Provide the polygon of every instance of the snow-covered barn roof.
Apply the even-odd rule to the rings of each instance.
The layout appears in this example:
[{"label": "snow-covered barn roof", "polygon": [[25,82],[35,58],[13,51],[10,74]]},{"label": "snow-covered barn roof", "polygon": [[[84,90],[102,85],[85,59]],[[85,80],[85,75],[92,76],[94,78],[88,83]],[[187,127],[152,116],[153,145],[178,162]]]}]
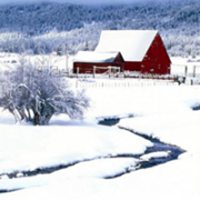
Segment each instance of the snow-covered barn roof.
[{"label": "snow-covered barn roof", "polygon": [[101,52],[101,51],[105,52],[116,51],[121,52],[122,55],[125,61],[142,61],[152,42],[158,32],[159,31],[153,30],[104,30],[106,31],[102,31],[100,38],[99,43],[96,48],[95,52]]},{"label": "snow-covered barn roof", "polygon": [[103,62],[113,62],[115,58],[116,58],[119,53],[120,52],[104,52],[88,51],[79,51],[74,58],[74,61],[77,62],[92,62],[96,63]]}]

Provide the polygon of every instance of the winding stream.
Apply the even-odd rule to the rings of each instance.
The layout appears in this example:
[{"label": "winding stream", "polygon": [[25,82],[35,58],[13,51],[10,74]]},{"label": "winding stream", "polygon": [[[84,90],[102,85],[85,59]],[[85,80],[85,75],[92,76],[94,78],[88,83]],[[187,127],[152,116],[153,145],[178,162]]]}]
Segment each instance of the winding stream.
[{"label": "winding stream", "polygon": [[168,162],[173,160],[178,159],[179,155],[180,155],[186,151],[184,150],[179,147],[175,145],[170,144],[163,142],[159,139],[142,133],[137,132],[133,130],[128,129],[123,127],[118,127],[124,130],[130,131],[130,132],[143,138],[153,143],[153,146],[151,147],[147,147],[146,151],[144,153],[141,157],[147,154],[163,152],[167,152],[165,156],[152,157],[148,160],[144,160],[140,162],[140,167],[137,169],[142,169],[151,167]]},{"label": "winding stream", "polygon": [[[129,129],[125,127],[119,126],[119,128],[130,132],[149,141],[154,145],[150,147],[147,147],[146,151],[142,154],[124,154],[112,156],[113,155],[103,156],[98,157],[82,160],[78,160],[71,163],[66,164],[62,164],[55,166],[46,167],[40,168],[35,169],[31,171],[15,171],[11,173],[4,174],[0,174],[0,178],[2,176],[7,176],[9,179],[23,177],[28,177],[35,176],[41,174],[47,174],[52,173],[59,170],[68,168],[83,162],[91,161],[100,159],[117,158],[134,158],[138,159],[137,166],[133,168],[129,168],[125,169],[117,174],[104,177],[102,178],[106,179],[109,179],[116,178],[125,174],[138,170],[153,167],[173,160],[178,159],[179,155],[185,152],[186,151],[175,145],[169,144],[168,144],[162,141],[157,138],[132,130]],[[118,124],[120,120],[120,118],[107,118],[100,121],[99,122],[100,125],[110,126]],[[22,189],[24,188],[16,188],[18,189],[8,190],[1,190],[0,188],[0,193],[10,192]],[[148,158],[144,159],[146,155],[147,157]]]},{"label": "winding stream", "polygon": [[[186,151],[184,150],[179,147],[175,145],[166,143],[155,137],[142,133],[140,133],[131,129],[129,129],[125,127],[119,126],[119,128],[130,132],[149,141],[154,145],[152,146],[147,148],[144,153],[133,158],[139,158],[140,160],[137,165],[138,166],[134,169],[129,169],[124,173],[116,174],[115,176],[107,177],[105,178],[115,178],[123,175],[127,173],[138,170],[153,167],[174,160],[178,159],[179,155],[180,155]],[[111,118],[107,118],[100,121],[99,124],[107,126],[112,126],[118,124],[120,120],[120,118],[115,118],[117,119]],[[144,156],[145,158],[145,155],[152,155],[147,159],[143,159]],[[156,156],[154,155],[159,154]]]}]

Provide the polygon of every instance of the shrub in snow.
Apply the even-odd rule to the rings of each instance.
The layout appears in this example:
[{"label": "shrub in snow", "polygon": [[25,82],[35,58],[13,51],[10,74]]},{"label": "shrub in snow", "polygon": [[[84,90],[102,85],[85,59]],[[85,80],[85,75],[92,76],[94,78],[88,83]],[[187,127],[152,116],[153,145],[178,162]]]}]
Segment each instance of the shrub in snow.
[{"label": "shrub in snow", "polygon": [[0,106],[4,108],[9,110],[15,117],[16,121],[25,120],[32,123],[36,125],[44,125],[48,123],[52,116],[56,114],[65,113],[71,118],[82,118],[84,111],[89,105],[88,99],[86,97],[83,91],[74,91],[70,88],[66,77],[60,77],[56,76],[54,72],[51,68],[46,66],[42,66],[42,68],[38,68],[38,64],[31,64],[30,62],[22,61],[18,67],[14,69],[9,71],[8,74],[1,74],[1,86],[2,88],[0,92]]}]

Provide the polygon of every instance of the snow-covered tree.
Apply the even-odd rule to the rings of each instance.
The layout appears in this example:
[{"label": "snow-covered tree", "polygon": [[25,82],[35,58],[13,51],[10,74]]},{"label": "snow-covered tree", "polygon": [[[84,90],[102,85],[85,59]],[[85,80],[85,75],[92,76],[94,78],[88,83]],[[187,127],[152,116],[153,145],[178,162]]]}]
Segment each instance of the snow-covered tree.
[{"label": "snow-covered tree", "polygon": [[67,114],[71,118],[82,118],[85,109],[89,106],[89,102],[83,91],[73,91],[69,85],[66,77],[60,77],[56,76],[51,68],[47,66],[43,66],[39,68],[37,64],[32,64],[26,61],[22,61],[17,68],[12,70],[6,75],[0,75],[1,79],[3,88],[0,93],[0,106],[4,108],[9,110],[15,117],[17,121],[21,120],[25,120],[32,123],[36,125],[44,125],[49,123],[49,121],[53,115],[63,113]]}]

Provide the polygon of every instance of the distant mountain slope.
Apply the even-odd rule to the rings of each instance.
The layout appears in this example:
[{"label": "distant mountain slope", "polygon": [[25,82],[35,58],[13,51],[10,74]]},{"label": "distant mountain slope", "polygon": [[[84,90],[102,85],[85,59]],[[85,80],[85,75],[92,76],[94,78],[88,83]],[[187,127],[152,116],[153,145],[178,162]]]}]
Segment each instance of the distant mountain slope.
[{"label": "distant mountain slope", "polygon": [[[195,54],[199,51],[196,44],[200,44],[200,39],[198,36],[200,32],[200,6],[199,2],[194,0],[195,1],[181,1],[177,3],[170,2],[160,3],[137,3],[129,5],[103,6],[98,7],[92,6],[85,6],[68,4],[50,3],[44,3],[13,5],[6,5],[0,6],[0,32],[17,32],[23,35],[18,36],[21,40],[26,40],[26,45],[22,45],[25,50],[33,48],[38,45],[33,42],[33,37],[37,36],[37,42],[41,39],[40,35],[50,32],[67,32],[70,40],[75,45],[69,44],[71,52],[76,52],[77,49],[85,49],[83,48],[93,49],[100,33],[101,29],[159,29],[164,39],[165,43],[169,51],[173,54],[180,50],[182,44],[185,49],[186,43],[191,46],[186,48],[187,54],[191,54],[193,49],[195,50]],[[39,46],[45,46],[44,52],[55,50],[55,48],[60,48],[58,43],[52,50],[52,43],[49,48],[47,44],[48,42],[46,37],[43,36],[43,45]],[[0,34],[0,46],[1,50],[5,50],[7,40],[1,38]],[[82,47],[75,47],[77,38],[82,45]],[[179,40],[184,42],[179,46],[174,44]],[[23,51],[16,49],[12,46],[12,51]],[[8,42],[12,41],[13,36],[10,36]],[[81,35],[86,32],[90,35],[85,36]],[[28,44],[30,39],[32,40],[32,44]],[[10,46],[6,51],[11,51]],[[192,47],[191,44],[191,38],[193,38]],[[76,37],[72,35],[76,33]],[[80,37],[84,37],[81,40]],[[44,38],[46,39],[44,43]]]},{"label": "distant mountain slope", "polygon": [[0,28],[15,31],[21,31],[32,34],[43,33],[55,29],[62,31],[83,27],[83,23],[100,22],[107,22],[112,21],[114,26],[126,26],[134,28],[156,28],[160,29],[173,28],[179,26],[196,24],[194,25],[200,24],[200,6],[199,2],[181,2],[177,3],[141,3],[129,5],[104,6],[98,7],[53,3],[30,4],[18,5],[5,5],[0,7]]}]

